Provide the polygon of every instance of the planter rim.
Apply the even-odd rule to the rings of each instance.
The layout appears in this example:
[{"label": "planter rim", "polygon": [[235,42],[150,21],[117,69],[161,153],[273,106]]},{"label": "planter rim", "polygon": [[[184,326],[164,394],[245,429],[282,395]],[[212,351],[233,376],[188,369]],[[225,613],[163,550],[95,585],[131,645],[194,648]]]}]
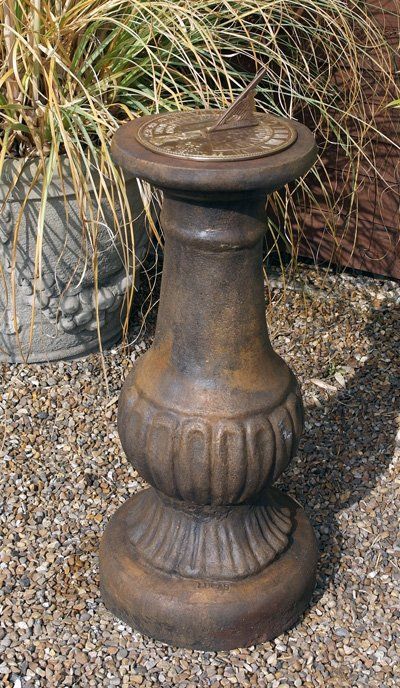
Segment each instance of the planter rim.
[{"label": "planter rim", "polygon": [[[38,156],[16,158],[6,157],[4,161],[3,169],[0,178],[0,203],[5,201],[12,202],[23,201],[26,197],[26,187],[29,187],[35,174],[40,158]],[[48,196],[53,197],[62,196],[65,191],[66,196],[75,195],[75,191],[70,179],[71,171],[68,156],[64,153],[59,156],[61,163],[61,177],[57,166],[55,170],[48,189]],[[32,189],[29,195],[29,200],[37,200],[41,199],[42,181],[43,177],[41,176],[36,184]],[[9,187],[13,182],[15,175],[20,173],[20,177],[12,192],[8,195]],[[133,174],[122,172],[126,181],[130,181],[134,178]],[[99,177],[98,171],[93,168],[93,179],[98,181]],[[110,185],[113,183],[109,180]]]}]

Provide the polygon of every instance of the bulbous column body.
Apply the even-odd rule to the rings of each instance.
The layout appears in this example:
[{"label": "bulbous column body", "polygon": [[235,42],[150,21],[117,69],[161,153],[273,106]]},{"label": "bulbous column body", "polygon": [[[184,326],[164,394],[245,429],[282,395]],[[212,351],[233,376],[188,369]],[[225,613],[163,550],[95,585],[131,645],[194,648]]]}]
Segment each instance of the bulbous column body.
[{"label": "bulbous column body", "polygon": [[[229,505],[244,502],[252,498],[275,479],[285,468],[297,444],[302,425],[302,408],[300,394],[293,374],[271,347],[266,326],[262,268],[262,239],[265,229],[265,195],[236,195],[206,205],[206,199],[174,197],[166,195],[161,218],[166,238],[163,279],[156,334],[153,346],[139,361],[125,382],[119,405],[119,432],[127,457],[149,483],[167,496],[204,505]],[[242,227],[245,216],[246,230]]]},{"label": "bulbous column body", "polygon": [[[103,539],[100,560],[102,592],[107,607],[138,629],[170,643],[203,649],[230,648],[272,638],[293,623],[306,604],[314,585],[316,550],[314,536],[302,509],[271,486],[293,457],[302,430],[303,409],[297,380],[283,360],[273,351],[266,326],[262,266],[262,241],[265,228],[265,188],[271,190],[290,178],[283,160],[268,172],[260,161],[247,161],[242,179],[223,163],[208,177],[198,163],[185,175],[182,161],[168,161],[133,142],[134,152],[116,139],[113,154],[125,167],[165,189],[161,220],[166,239],[160,303],[154,345],[137,363],[124,383],[119,403],[118,428],[127,458],[152,487],[132,497],[113,517]],[[306,129],[299,127],[304,139],[298,143],[298,170],[305,171],[315,157],[314,147]]]}]

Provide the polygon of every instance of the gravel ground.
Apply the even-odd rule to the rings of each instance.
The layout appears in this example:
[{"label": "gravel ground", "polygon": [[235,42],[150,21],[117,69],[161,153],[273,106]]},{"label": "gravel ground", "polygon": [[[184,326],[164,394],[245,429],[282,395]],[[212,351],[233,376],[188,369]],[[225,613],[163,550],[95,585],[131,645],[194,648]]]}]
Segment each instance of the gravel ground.
[{"label": "gravel ground", "polygon": [[145,329],[125,354],[115,349],[104,358],[109,388],[107,393],[100,357],[94,354],[84,360],[43,365],[1,365],[0,409],[4,431],[1,458],[2,531],[4,535],[0,568],[2,603],[0,635],[0,685],[19,688],[65,686],[155,686],[218,687],[236,685],[275,688],[324,686],[386,688],[400,685],[396,639],[399,615],[398,593],[400,544],[398,528],[399,476],[394,463],[400,447],[398,427],[400,369],[399,358],[400,286],[363,277],[337,276],[303,266],[295,280],[284,289],[278,274],[269,281],[273,304],[268,309],[273,344],[301,379],[307,410],[307,423],[298,455],[281,482],[305,507],[319,537],[321,554],[317,586],[310,608],[295,627],[271,643],[230,652],[204,653],[172,648],[140,635],[112,617],[99,600],[98,545],[105,523],[120,504],[144,484],[122,455],[116,428],[116,398],[132,361],[150,345],[154,326],[154,310]]}]

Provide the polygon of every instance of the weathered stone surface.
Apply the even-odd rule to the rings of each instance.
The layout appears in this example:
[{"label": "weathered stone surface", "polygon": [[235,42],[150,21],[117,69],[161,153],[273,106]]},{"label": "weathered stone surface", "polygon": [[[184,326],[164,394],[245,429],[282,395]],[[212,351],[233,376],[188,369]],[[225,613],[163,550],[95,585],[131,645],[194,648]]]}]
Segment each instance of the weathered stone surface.
[{"label": "weathered stone surface", "polygon": [[104,535],[100,553],[100,571],[103,599],[110,610],[139,630],[171,644],[205,650],[229,649],[274,638],[292,625],[306,607],[314,587],[317,549],[312,527],[299,505],[270,487],[293,459],[303,427],[303,409],[298,382],[286,363],[272,350],[265,320],[262,263],[262,244],[265,231],[265,195],[309,169],[316,157],[314,137],[305,127],[291,123],[297,135],[292,146],[269,157],[221,163],[217,174],[213,164],[150,153],[134,137],[140,122],[124,126],[114,138],[113,151],[117,162],[160,187],[164,191],[161,220],[165,237],[164,270],[154,345],[136,365],[125,382],[119,403],[118,430],[127,458],[152,487],[143,494],[134,496],[114,515]]}]

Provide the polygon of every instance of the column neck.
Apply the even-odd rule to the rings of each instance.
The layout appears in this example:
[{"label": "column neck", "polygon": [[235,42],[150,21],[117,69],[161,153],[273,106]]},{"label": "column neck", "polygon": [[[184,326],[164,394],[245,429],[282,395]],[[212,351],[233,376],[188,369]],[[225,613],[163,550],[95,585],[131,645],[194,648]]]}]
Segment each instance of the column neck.
[{"label": "column neck", "polygon": [[179,371],[215,381],[221,376],[233,373],[239,380],[242,375],[255,384],[267,350],[270,346],[266,327],[262,270],[262,239],[265,229],[264,196],[241,197],[209,202],[173,197],[166,195],[161,218],[166,237],[163,280],[157,326],[155,346],[160,342],[171,341],[171,360]]},{"label": "column neck", "polygon": [[195,194],[183,196],[165,193],[162,211],[161,221],[167,239],[172,238],[185,245],[209,252],[235,251],[252,247],[258,244],[265,232],[266,227],[265,218],[265,206],[266,198],[265,194],[256,193],[243,193],[216,195]]}]

